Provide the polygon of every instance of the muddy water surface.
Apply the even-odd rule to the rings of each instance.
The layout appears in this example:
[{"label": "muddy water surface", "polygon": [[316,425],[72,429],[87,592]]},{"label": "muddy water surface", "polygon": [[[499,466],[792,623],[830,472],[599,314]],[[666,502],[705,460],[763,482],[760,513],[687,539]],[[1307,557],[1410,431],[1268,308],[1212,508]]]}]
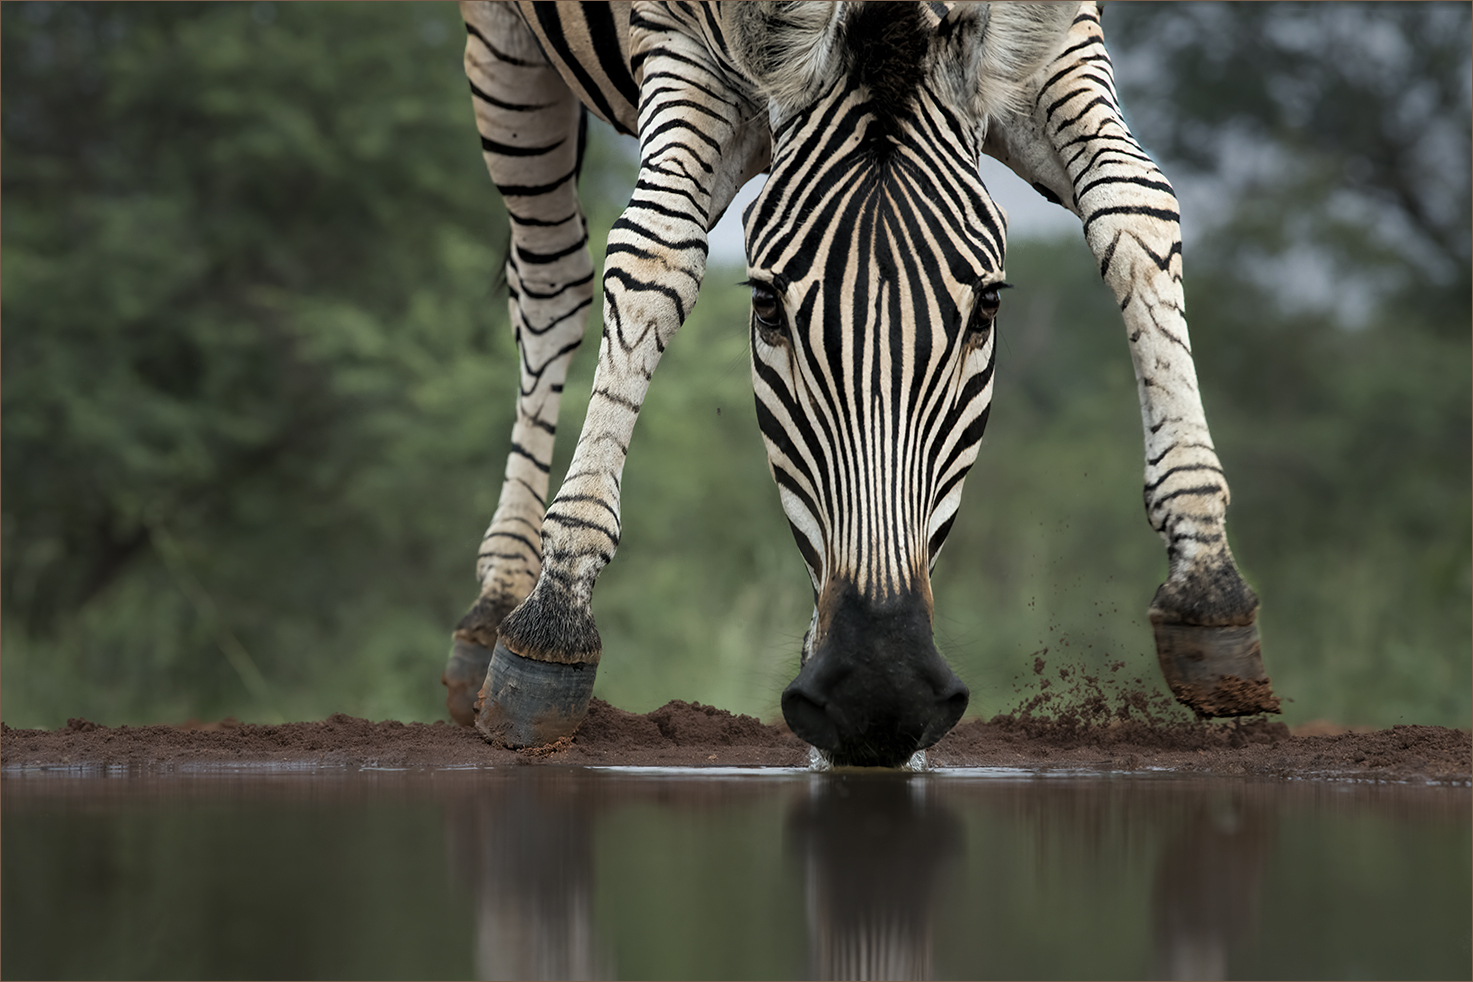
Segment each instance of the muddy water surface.
[{"label": "muddy water surface", "polygon": [[195,773],[12,771],[0,783],[0,878],[4,908],[0,974],[12,978],[458,978],[1222,978],[1466,978],[1473,974],[1470,791],[1465,787],[970,769],[928,773],[810,773],[799,770],[598,769],[556,766],[435,770],[262,770]]}]

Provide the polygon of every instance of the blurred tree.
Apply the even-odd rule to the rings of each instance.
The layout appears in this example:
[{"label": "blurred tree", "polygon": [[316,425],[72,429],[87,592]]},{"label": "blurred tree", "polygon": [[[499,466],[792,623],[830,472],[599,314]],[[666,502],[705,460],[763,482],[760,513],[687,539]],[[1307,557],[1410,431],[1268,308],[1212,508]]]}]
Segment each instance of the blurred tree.
[{"label": "blurred tree", "polygon": [[[339,465],[365,453],[342,446],[341,416],[380,385],[335,399],[324,345],[356,361],[378,340],[327,327],[319,319],[403,313],[410,286],[441,279],[446,234],[474,235],[494,214],[486,195],[468,204],[455,199],[445,154],[405,151],[436,141],[465,143],[466,112],[448,112],[447,81],[425,67],[454,68],[450,51],[408,59],[387,27],[404,17],[387,9],[228,5],[219,7],[19,4],[5,11],[5,268],[7,470],[27,477],[7,486],[7,514],[27,516],[14,549],[6,549],[6,597],[26,587],[22,615],[41,625],[103,589],[149,543],[148,523],[218,522],[251,476],[269,474],[334,501],[344,471],[320,466],[325,452]],[[354,40],[328,50],[319,35],[343,28]],[[442,43],[447,24],[421,17]],[[383,250],[389,235],[417,247]],[[460,155],[467,171],[477,164],[473,151]]]},{"label": "blurred tree", "polygon": [[[1464,302],[1469,292],[1470,247],[1470,121],[1473,117],[1473,63],[1470,58],[1473,11],[1464,3],[1206,3],[1160,4],[1111,3],[1105,23],[1120,72],[1121,96],[1136,133],[1170,168],[1176,182],[1199,185],[1191,203],[1227,227],[1208,238],[1210,263],[1250,263],[1286,290],[1303,291],[1305,266],[1327,260],[1337,295],[1349,284],[1349,300],[1373,307],[1368,290],[1400,292],[1399,302],[1446,304]],[[1341,309],[1361,323],[1367,312]]]},{"label": "blurred tree", "polygon": [[[187,712],[215,711],[244,680],[262,697],[261,672],[289,686],[307,676],[307,648],[363,656],[367,637],[340,637],[353,604],[390,599],[446,624],[464,599],[444,597],[443,576],[426,576],[447,538],[471,550],[475,532],[448,517],[491,508],[496,466],[487,450],[503,439],[514,383],[501,368],[510,346],[486,314],[501,220],[479,156],[460,61],[461,24],[450,5],[94,4],[19,3],[4,7],[4,567],[7,683],[21,683],[29,672],[91,681],[94,694],[73,693],[79,710],[137,714],[150,698],[190,703]],[[57,640],[61,654],[27,662],[28,638]],[[437,488],[448,508],[416,509],[427,487]]]}]

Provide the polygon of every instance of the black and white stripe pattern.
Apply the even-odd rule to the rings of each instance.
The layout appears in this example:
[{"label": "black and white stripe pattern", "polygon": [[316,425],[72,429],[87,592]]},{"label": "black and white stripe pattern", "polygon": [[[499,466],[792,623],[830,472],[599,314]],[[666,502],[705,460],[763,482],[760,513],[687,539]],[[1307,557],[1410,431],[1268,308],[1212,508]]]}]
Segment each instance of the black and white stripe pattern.
[{"label": "black and white stripe pattern", "polygon": [[[1004,273],[1004,219],[976,175],[979,153],[989,152],[1076,213],[1123,312],[1138,376],[1147,447],[1146,500],[1151,523],[1167,541],[1173,576],[1156,601],[1232,623],[1253,600],[1233,568],[1223,529],[1228,493],[1201,410],[1183,312],[1180,241],[1174,194],[1122,121],[1094,4],[465,4],[466,58],[487,165],[512,214],[511,309],[521,355],[521,392],[502,498],[480,553],[481,598],[457,636],[546,663],[595,663],[601,652],[589,605],[593,583],[619,545],[620,478],[632,430],[657,363],[694,304],[706,263],[706,235],[744,182],[768,168],[772,176],[745,218],[753,295],[752,366],[759,416],[774,478],[813,581],[817,610],[804,655],[825,628],[826,596],[841,588],[879,604],[896,595],[919,597],[930,613],[929,572],[956,514],[964,476],[976,457],[991,399],[995,350],[992,326]],[[604,331],[589,410],[566,480],[544,513],[559,395],[593,297],[592,270],[576,189],[582,106],[640,140],[640,173],[629,204],[608,238],[603,286]]]},{"label": "black and white stripe pattern", "polygon": [[[845,75],[811,106],[778,127],[772,177],[747,217],[751,277],[780,297],[782,326],[774,331],[754,318],[752,338],[754,388],[771,467],[817,592],[838,576],[876,599],[927,588],[927,575],[955,515],[965,474],[975,459],[991,400],[994,347],[992,316],[1002,275],[1004,220],[977,177],[976,127],[922,84],[907,105],[877,114],[870,88]],[[826,161],[816,173],[810,161]]]},{"label": "black and white stripe pattern", "polygon": [[465,7],[468,35],[465,63],[487,166],[504,199],[513,230],[506,270],[511,321],[520,354],[520,384],[509,458],[499,504],[479,551],[477,568],[483,599],[460,627],[473,641],[494,643],[495,624],[531,591],[541,571],[543,521],[560,399],[571,356],[581,342],[594,292],[594,273],[576,186],[584,121],[581,105],[548,62],[516,10],[508,5],[488,4]]},{"label": "black and white stripe pattern", "polygon": [[1196,378],[1182,287],[1182,251],[1177,200],[1169,182],[1136,141],[1123,120],[1097,9],[1086,3],[1076,17],[1060,56],[1030,82],[1026,101],[1033,109],[1010,126],[990,132],[986,150],[1081,217],[1086,239],[1122,311],[1138,386],[1145,442],[1144,501],[1148,519],[1167,546],[1170,576],[1153,603],[1153,614],[1203,625],[1250,624],[1258,602],[1238,573],[1226,540],[1225,521],[1230,492],[1207,425]]}]

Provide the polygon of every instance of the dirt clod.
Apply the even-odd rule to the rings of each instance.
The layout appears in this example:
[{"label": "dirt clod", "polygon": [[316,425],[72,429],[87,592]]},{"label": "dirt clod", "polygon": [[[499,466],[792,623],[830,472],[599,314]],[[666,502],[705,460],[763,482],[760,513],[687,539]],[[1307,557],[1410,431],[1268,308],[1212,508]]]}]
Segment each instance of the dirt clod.
[{"label": "dirt clod", "polygon": [[1193,708],[1202,717],[1232,717],[1266,713],[1279,713],[1281,700],[1274,695],[1268,678],[1246,679],[1233,675],[1224,675],[1210,688],[1190,683],[1175,683],[1171,688],[1178,701]]},{"label": "dirt clod", "polygon": [[523,755],[535,759],[545,759],[553,757],[566,751],[572,747],[573,737],[569,736],[564,736],[550,744],[540,747],[528,748],[522,751]]}]

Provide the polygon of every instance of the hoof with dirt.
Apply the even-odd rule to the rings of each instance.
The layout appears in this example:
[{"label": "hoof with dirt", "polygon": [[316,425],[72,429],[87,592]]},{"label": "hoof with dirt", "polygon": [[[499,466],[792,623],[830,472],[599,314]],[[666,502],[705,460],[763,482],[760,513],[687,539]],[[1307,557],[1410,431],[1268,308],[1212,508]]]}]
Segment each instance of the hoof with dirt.
[{"label": "hoof with dirt", "polygon": [[1171,621],[1154,609],[1151,613],[1160,668],[1176,700],[1194,711],[1200,718],[1241,716],[1280,712],[1280,700],[1274,694],[1264,668],[1256,623],[1203,626]]},{"label": "hoof with dirt", "polygon": [[542,747],[572,736],[589,709],[598,663],[563,663],[539,661],[516,654],[499,641],[494,649],[484,683],[478,693],[480,705],[474,726],[487,742],[513,748]]},{"label": "hoof with dirt", "polygon": [[478,693],[485,681],[492,656],[491,650],[476,642],[457,637],[453,641],[452,652],[440,679],[447,688],[446,707],[453,721],[462,726],[472,726],[476,722]]}]

